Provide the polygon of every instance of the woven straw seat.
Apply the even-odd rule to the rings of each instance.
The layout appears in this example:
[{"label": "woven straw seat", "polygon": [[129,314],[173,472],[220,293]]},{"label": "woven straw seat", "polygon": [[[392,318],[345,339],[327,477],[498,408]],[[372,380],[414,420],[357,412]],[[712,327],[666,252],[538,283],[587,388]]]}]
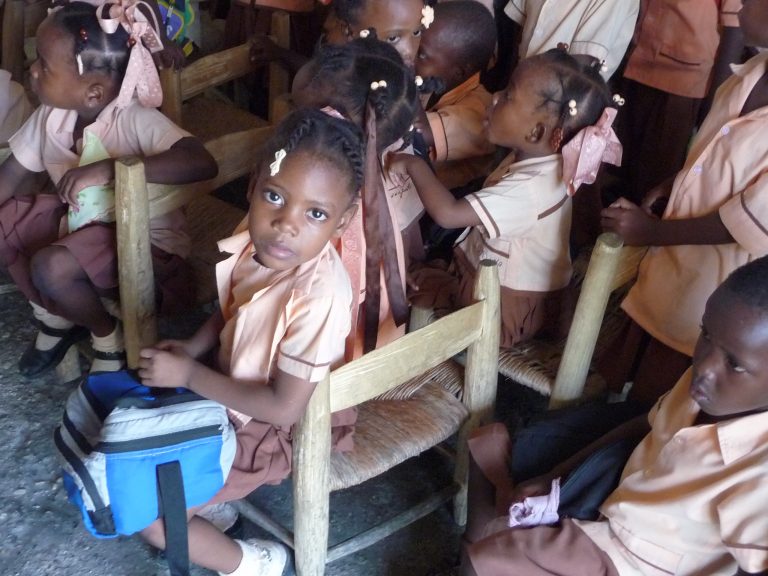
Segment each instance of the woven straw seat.
[{"label": "woven straw seat", "polygon": [[622,240],[616,234],[604,233],[598,239],[589,257],[588,267],[584,265],[585,257],[574,262],[574,274],[579,290],[579,296],[570,329],[566,338],[555,340],[533,339],[499,353],[499,374],[550,397],[550,407],[560,406],[601,392],[604,388],[603,380],[591,367],[594,351],[601,352],[616,336],[623,322],[619,306],[637,272],[640,261],[645,253],[646,248],[622,247]]},{"label": "woven straw seat", "polygon": [[444,441],[454,434],[468,417],[470,411],[455,396],[451,394],[438,382],[432,381],[423,386],[408,400],[374,400],[360,405],[355,430],[355,450],[347,453],[334,452],[330,458],[331,468],[328,488],[333,491],[356,485],[370,479]]}]

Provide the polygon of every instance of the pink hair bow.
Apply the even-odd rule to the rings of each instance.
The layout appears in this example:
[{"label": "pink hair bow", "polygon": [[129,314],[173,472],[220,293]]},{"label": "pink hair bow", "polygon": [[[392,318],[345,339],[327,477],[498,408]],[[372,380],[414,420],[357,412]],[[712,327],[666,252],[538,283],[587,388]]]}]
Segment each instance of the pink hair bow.
[{"label": "pink hair bow", "polygon": [[614,108],[606,107],[598,120],[594,125],[586,127],[579,132],[562,148],[563,162],[563,178],[567,185],[567,191],[570,196],[574,195],[579,186],[584,183],[590,184],[594,182],[599,168],[603,161],[617,166],[621,165],[622,147],[612,127],[617,112]]},{"label": "pink hair bow", "polygon": [[[117,107],[128,107],[135,92],[141,104],[146,107],[159,107],[162,102],[162,90],[158,74],[151,53],[163,50],[162,42],[157,32],[158,24],[151,7],[141,0],[107,0],[97,9],[97,17],[102,30],[109,34],[114,33],[120,25],[129,33],[132,46],[125,75],[117,101]],[[145,14],[139,9],[139,5],[144,5],[152,16],[155,28],[148,20]]]}]

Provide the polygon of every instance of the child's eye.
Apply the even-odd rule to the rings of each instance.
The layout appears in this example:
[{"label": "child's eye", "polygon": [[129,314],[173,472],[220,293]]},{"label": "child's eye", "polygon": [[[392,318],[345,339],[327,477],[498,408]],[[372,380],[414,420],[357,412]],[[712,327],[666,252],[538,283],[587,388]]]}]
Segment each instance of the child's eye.
[{"label": "child's eye", "polygon": [[391,36],[387,37],[387,42],[393,44],[397,43],[400,39],[400,37],[395,35],[393,36]]},{"label": "child's eye", "polygon": [[728,368],[737,373],[745,373],[747,369],[740,365],[738,360],[728,354],[727,359]]},{"label": "child's eye", "polygon": [[276,192],[272,190],[266,190],[262,193],[264,198],[268,203],[276,205],[283,205],[283,199],[281,195]]},{"label": "child's eye", "polygon": [[420,28],[412,33],[414,37],[420,37],[422,34],[423,30],[424,29]]},{"label": "child's eye", "polygon": [[309,217],[314,220],[319,221],[324,221],[328,219],[328,215],[324,211],[317,209],[310,209],[308,212]]}]

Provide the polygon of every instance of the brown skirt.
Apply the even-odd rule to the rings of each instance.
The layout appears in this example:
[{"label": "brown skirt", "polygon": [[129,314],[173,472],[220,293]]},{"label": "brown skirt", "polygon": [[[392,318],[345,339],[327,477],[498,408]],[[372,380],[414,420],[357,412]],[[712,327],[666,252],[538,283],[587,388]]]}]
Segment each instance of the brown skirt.
[{"label": "brown skirt", "polygon": [[594,576],[618,576],[618,572],[608,555],[597,546],[573,521],[567,519],[554,526],[542,526],[526,529],[514,529],[506,528],[468,546],[468,553],[473,567],[477,576],[571,576],[579,574]]},{"label": "brown skirt", "polygon": [[[500,347],[509,348],[544,332],[558,335],[560,331],[563,302],[567,289],[548,292],[519,291],[501,286],[501,330]],[[431,263],[415,270],[412,276],[413,282],[418,288],[409,298],[413,305],[434,310],[438,317],[446,315],[452,311],[472,303],[476,271],[461,250],[454,250],[454,260],[448,268],[437,263]]]}]

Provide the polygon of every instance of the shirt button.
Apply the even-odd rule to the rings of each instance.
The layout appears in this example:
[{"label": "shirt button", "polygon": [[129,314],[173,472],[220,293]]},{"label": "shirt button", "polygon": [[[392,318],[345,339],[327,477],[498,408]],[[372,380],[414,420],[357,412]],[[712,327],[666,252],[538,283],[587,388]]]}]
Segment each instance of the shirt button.
[{"label": "shirt button", "polygon": [[702,173],[703,169],[704,168],[700,165],[696,165],[693,167],[693,171],[695,174],[699,174]]},{"label": "shirt button", "polygon": [[728,135],[730,131],[730,127],[728,126],[724,126],[721,130],[722,135]]}]

